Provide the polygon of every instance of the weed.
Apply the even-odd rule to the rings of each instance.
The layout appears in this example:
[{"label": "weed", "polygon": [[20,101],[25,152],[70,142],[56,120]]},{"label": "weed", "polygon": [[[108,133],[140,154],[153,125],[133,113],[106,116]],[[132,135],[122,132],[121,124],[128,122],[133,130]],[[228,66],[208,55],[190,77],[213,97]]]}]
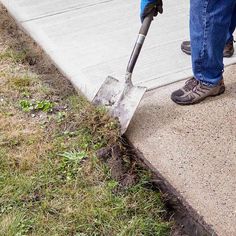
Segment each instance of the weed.
[{"label": "weed", "polygon": [[75,162],[80,163],[83,159],[87,157],[86,153],[83,151],[79,151],[81,152],[74,150],[73,151],[65,152],[58,155],[64,158],[69,161],[77,161]]},{"label": "weed", "polygon": [[34,110],[37,111],[42,110],[40,111],[47,112],[52,112],[52,110],[54,106],[55,105],[51,102],[47,100],[44,100],[40,101],[36,101],[34,105]]},{"label": "weed", "polygon": [[33,110],[34,108],[33,103],[32,103],[28,100],[20,100],[19,104],[21,108],[24,112],[28,112]]},{"label": "weed", "polygon": [[31,101],[27,100],[23,99],[25,100],[20,100],[19,104],[21,109],[25,112],[36,111],[42,111],[48,113],[48,112],[52,112],[54,105],[53,103],[47,100],[37,101]]}]

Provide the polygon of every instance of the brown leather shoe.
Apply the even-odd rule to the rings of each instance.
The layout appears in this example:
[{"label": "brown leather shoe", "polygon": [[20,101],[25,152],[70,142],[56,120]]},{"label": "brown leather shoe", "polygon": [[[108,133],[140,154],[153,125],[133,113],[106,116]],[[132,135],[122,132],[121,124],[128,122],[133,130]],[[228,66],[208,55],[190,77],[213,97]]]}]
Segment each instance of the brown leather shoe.
[{"label": "brown leather shoe", "polygon": [[[228,43],[227,43],[224,49],[224,57],[232,57],[234,53],[234,46],[233,41]],[[189,55],[191,55],[191,46],[190,41],[183,41],[181,45],[181,50],[185,53]]]}]

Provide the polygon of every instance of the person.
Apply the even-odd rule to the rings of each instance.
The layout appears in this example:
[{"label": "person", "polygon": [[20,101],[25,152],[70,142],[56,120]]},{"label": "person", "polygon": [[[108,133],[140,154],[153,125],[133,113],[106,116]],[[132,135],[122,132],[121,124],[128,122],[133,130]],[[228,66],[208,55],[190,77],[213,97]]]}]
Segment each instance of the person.
[{"label": "person", "polygon": [[[223,56],[232,56],[233,50],[233,35],[236,25],[236,0],[190,0],[190,42],[183,42],[181,48],[187,44],[189,54],[191,54],[192,60],[192,65],[193,77],[186,81],[185,85],[171,94],[171,99],[176,103],[182,105],[189,105],[198,103],[204,100],[206,97],[217,96],[224,93],[225,87],[223,77],[224,66],[223,61]],[[153,9],[155,12],[155,16],[159,13],[163,13],[163,5],[162,0],[141,0],[141,14],[140,12],[141,22]],[[225,55],[225,49],[229,50],[229,54]]]}]

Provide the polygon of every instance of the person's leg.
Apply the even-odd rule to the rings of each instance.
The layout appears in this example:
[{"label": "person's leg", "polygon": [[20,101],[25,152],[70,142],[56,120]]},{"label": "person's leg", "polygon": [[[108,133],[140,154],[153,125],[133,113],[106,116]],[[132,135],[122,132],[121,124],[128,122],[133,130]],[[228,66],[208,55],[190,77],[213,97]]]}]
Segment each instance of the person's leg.
[{"label": "person's leg", "polygon": [[[234,52],[234,45],[233,34],[231,33],[229,33],[227,37],[227,41],[225,47],[224,46],[224,51],[223,56],[228,58],[233,56]],[[191,55],[191,45],[190,41],[183,41],[181,44],[181,48],[182,52],[183,52],[188,55]]]},{"label": "person's leg", "polygon": [[[227,37],[224,53],[224,57],[230,57],[232,56],[234,52],[234,48],[233,43],[234,39],[233,34],[235,30],[236,26],[236,7],[235,5],[234,9],[228,33],[227,32]],[[181,50],[188,55],[191,55],[191,45],[190,41],[183,41],[181,45]]]},{"label": "person's leg", "polygon": [[195,0],[191,0],[190,5],[190,33],[192,53],[192,67],[194,76],[197,80],[202,82],[207,85],[212,86],[219,84],[221,80],[224,67],[223,62],[223,52],[227,37],[228,30],[230,26],[231,21],[235,5],[236,5],[236,0],[201,0],[203,1]]},{"label": "person's leg", "polygon": [[225,89],[222,76],[224,67],[223,62],[223,52],[226,42],[227,36],[236,3],[236,0],[192,0],[190,2],[190,32],[192,55],[192,66],[194,78],[188,81],[184,87],[172,93],[171,98],[176,103],[185,105],[197,103],[209,96],[215,96],[223,93]]},{"label": "person's leg", "polygon": [[233,34],[235,30],[236,24],[236,7],[235,5],[231,20],[231,22],[227,36],[226,45],[224,49],[224,57],[229,57],[233,56],[234,52],[234,39]]},{"label": "person's leg", "polygon": [[231,23],[229,29],[229,31],[227,35],[227,44],[234,41],[233,33],[234,33],[236,26],[236,5],[234,8],[233,14],[231,19]]}]

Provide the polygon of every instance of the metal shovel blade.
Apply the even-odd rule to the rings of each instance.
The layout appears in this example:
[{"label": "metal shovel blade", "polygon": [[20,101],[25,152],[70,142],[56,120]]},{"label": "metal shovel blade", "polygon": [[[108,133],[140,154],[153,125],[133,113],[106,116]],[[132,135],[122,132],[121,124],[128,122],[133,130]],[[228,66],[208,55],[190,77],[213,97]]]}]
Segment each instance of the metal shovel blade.
[{"label": "metal shovel blade", "polygon": [[124,134],[126,131],[135,112],[138,107],[139,103],[141,102],[142,98],[146,91],[146,88],[144,87],[133,86],[126,90],[124,97],[123,95],[115,105],[111,112],[111,115],[118,118],[121,126],[121,134]]},{"label": "metal shovel blade", "polygon": [[105,80],[105,81],[93,100],[94,105],[100,105],[105,106],[108,110],[110,115],[114,117],[118,118],[121,126],[121,134],[124,134],[127,129],[130,122],[143,96],[146,91],[145,87],[132,86],[126,90],[124,95],[124,83],[120,82],[116,79],[110,76]]},{"label": "metal shovel blade", "polygon": [[110,76],[109,75],[97,93],[93,100],[93,102],[95,105],[99,105],[104,106],[108,108],[109,111],[119,99],[121,92],[122,94],[123,87],[122,83],[118,80]]}]

